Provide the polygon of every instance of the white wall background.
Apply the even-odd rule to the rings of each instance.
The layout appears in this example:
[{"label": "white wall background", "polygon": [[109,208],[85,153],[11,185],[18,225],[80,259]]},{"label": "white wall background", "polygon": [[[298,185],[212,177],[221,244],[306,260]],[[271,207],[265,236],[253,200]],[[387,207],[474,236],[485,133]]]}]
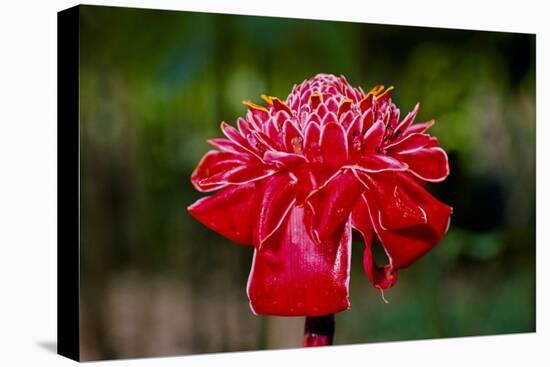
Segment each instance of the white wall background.
[{"label": "white wall background", "polygon": [[[78,4],[73,1],[2,1],[0,9],[0,249],[0,366],[66,366],[75,363],[53,353],[56,339],[56,38],[56,11]],[[94,363],[87,365],[148,366],[267,366],[275,365],[342,366],[348,364],[367,366],[383,365],[464,366],[501,366],[548,365],[550,339],[548,282],[550,251],[550,236],[545,229],[550,228],[549,199],[550,176],[544,162],[550,162],[549,103],[550,32],[548,14],[543,1],[418,1],[397,0],[383,1],[355,1],[348,0],[299,2],[295,0],[259,1],[213,1],[126,0],[122,1],[89,1],[93,4],[293,17],[454,28],[537,33],[537,259],[537,334],[468,338],[337,347],[312,350],[240,353]]]}]

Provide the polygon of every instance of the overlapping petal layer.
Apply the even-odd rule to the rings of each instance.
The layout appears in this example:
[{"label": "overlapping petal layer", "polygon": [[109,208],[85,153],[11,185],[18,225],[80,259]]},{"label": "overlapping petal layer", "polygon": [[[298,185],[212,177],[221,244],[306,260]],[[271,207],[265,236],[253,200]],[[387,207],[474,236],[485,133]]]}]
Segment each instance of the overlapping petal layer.
[{"label": "overlapping petal layer", "polygon": [[[365,243],[363,264],[366,274],[376,288],[385,289],[396,283],[398,270],[409,265],[436,245],[448,227],[451,208],[432,197],[422,186],[422,182],[439,182],[449,175],[447,156],[436,140],[425,132],[434,121],[418,124],[413,123],[419,111],[419,104],[400,121],[400,111],[391,100],[392,87],[375,86],[368,94],[360,88],[352,88],[343,77],[321,74],[295,86],[284,102],[276,97],[264,96],[265,107],[246,101],[248,112],[246,117],[237,119],[237,129],[223,122],[221,128],[226,138],[218,138],[208,141],[217,149],[206,154],[193,172],[192,183],[200,191],[220,191],[189,206],[190,213],[205,225],[237,243],[253,245],[256,250],[247,288],[251,306],[255,313],[281,315],[319,315],[337,312],[348,308],[349,260],[352,228],[361,233]],[[380,266],[373,261],[372,248],[380,242],[388,257],[388,264]]]}]

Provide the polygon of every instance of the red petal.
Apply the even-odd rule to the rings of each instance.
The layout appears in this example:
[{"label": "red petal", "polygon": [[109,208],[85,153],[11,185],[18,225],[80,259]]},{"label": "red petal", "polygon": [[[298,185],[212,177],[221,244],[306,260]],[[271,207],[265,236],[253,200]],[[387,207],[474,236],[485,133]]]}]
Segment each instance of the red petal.
[{"label": "red petal", "polygon": [[381,94],[376,97],[376,100],[377,104],[383,104],[384,102],[388,102],[391,97],[392,92],[394,88],[393,86],[390,86]]},{"label": "red petal", "polygon": [[363,113],[363,114],[361,117],[361,118],[363,122],[363,129],[368,129],[373,125],[374,121],[374,111],[371,109],[370,109]]},{"label": "red petal", "polygon": [[264,152],[264,161],[270,163],[275,163],[283,166],[288,169],[291,169],[299,165],[308,162],[304,156],[297,154],[283,152],[269,151]]},{"label": "red petal", "polygon": [[340,118],[342,114],[350,110],[353,102],[353,100],[349,99],[345,99],[344,101],[343,99],[338,107],[337,113],[337,117]]},{"label": "red petal", "polygon": [[320,142],[321,155],[322,155],[324,163],[330,167],[330,168],[337,169],[343,165],[346,161],[348,156],[348,147],[346,133],[342,126],[334,122],[332,122],[323,126],[321,131]]},{"label": "red petal", "polygon": [[327,107],[326,108],[325,104],[320,104],[314,113],[321,119],[321,123],[323,119],[324,119],[328,112]]},{"label": "red petal", "polygon": [[195,188],[200,191],[209,191],[217,189],[224,185],[224,183],[218,187],[212,187],[204,186],[202,182],[209,178],[243,166],[247,161],[245,156],[229,152],[222,152],[211,150],[205,154],[191,175],[191,181]]},{"label": "red petal", "polygon": [[250,133],[251,129],[250,125],[247,121],[240,117],[237,120],[237,126],[242,136],[245,137]]},{"label": "red petal", "polygon": [[422,123],[417,123],[408,127],[403,133],[402,135],[404,136],[415,133],[422,133],[429,129],[429,128],[435,124],[434,120],[430,120],[430,121]]},{"label": "red petal", "polygon": [[283,102],[278,99],[279,98],[273,97],[272,96],[271,100],[276,111],[284,111],[291,115],[292,113],[291,109]]},{"label": "red petal", "polygon": [[305,229],[305,208],[294,207],[285,222],[284,227],[268,240],[260,252],[256,249],[247,288],[251,309],[257,314],[288,316],[319,316],[343,311],[349,308],[348,294],[351,245],[351,229],[349,223],[345,223],[336,235],[321,243],[314,241]]},{"label": "red petal", "polygon": [[[335,97],[331,97],[326,100],[325,105],[326,106],[328,111],[332,113],[336,113],[338,109],[338,104]],[[336,119],[335,121],[337,121]]]},{"label": "red petal", "polygon": [[312,110],[315,110],[319,104],[321,104],[323,100],[322,95],[317,93],[314,93],[310,95],[309,100],[311,107]]},{"label": "red petal", "polygon": [[349,128],[354,119],[354,117],[360,117],[357,115],[355,115],[353,111],[348,111],[344,113],[339,117],[339,122],[344,128],[347,131]]},{"label": "red petal", "polygon": [[370,245],[372,241],[373,234],[373,230],[370,217],[368,210],[367,202],[365,196],[362,194],[356,204],[351,214],[351,223],[352,227],[360,232],[364,239],[365,243]]},{"label": "red petal", "polygon": [[363,119],[358,115],[356,115],[347,129],[348,139],[348,141],[350,141],[352,137],[360,137],[362,136],[363,128]]},{"label": "red petal", "polygon": [[370,93],[362,99],[359,104],[361,112],[364,112],[371,108],[373,104],[374,96],[372,93]]},{"label": "red petal", "polygon": [[390,113],[389,117],[388,126],[389,126],[395,131],[397,125],[399,120],[400,113],[400,109],[399,109],[394,106],[390,106]]},{"label": "red petal", "polygon": [[384,155],[380,154],[371,154],[367,156],[362,156],[359,160],[358,165],[353,167],[359,170],[367,172],[374,173],[386,171],[403,171],[407,170],[407,166],[402,163],[398,160],[389,156]]},{"label": "red petal", "polygon": [[250,154],[250,153],[239,145],[232,141],[228,139],[224,138],[215,138],[207,140],[208,143],[222,151],[225,152],[241,154]]},{"label": "red petal", "polygon": [[371,153],[375,152],[382,143],[383,138],[385,133],[385,124],[381,121],[377,121],[368,129],[364,135],[363,140],[363,151],[366,153]]},{"label": "red petal", "polygon": [[261,248],[263,243],[273,235],[281,225],[285,218],[295,202],[294,192],[295,184],[287,174],[278,174],[264,180],[258,184],[258,192],[261,193],[259,200],[260,212],[256,219],[257,223],[254,242],[257,247]]},{"label": "red petal", "polygon": [[228,185],[242,184],[261,180],[274,174],[278,171],[272,167],[264,165],[242,165],[229,170],[223,170],[223,171],[199,181],[197,185],[203,190],[208,191],[215,190]]},{"label": "red petal", "polygon": [[396,130],[397,136],[401,132],[403,132],[410,127],[412,123],[413,123],[416,116],[419,111],[420,105],[420,103],[417,103],[414,108],[410,113],[408,113],[406,117],[397,125]]},{"label": "red petal", "polygon": [[378,201],[382,203],[377,217],[372,219],[377,221],[382,229],[398,229],[427,223],[427,219],[426,214],[416,201],[401,187],[399,177],[393,174],[376,174],[368,175],[361,172],[357,172],[358,177],[362,183],[366,182],[371,194],[376,196]]},{"label": "red petal", "polygon": [[398,153],[402,153],[417,150],[425,147],[431,142],[431,138],[428,134],[415,133],[406,136],[406,137],[390,144],[385,146],[385,148],[390,155],[390,152]]},{"label": "red petal", "polygon": [[187,208],[192,216],[206,226],[231,240],[240,244],[252,245],[252,233],[254,224],[257,220],[259,209],[257,205],[256,186],[253,182],[248,184],[228,187],[211,196],[204,197]]},{"label": "red petal", "polygon": [[288,152],[298,153],[302,153],[302,147],[303,139],[299,130],[291,120],[287,120],[283,126],[285,145],[285,147]]},{"label": "red petal", "polygon": [[255,155],[257,154],[244,137],[240,133],[238,130],[224,122],[221,122],[221,129],[224,134],[227,138],[235,143],[240,146],[247,151]]},{"label": "red petal", "polygon": [[320,156],[320,149],[319,145],[320,133],[320,129],[318,124],[312,121],[308,126],[305,133],[304,150],[306,156],[309,160],[314,161]]},{"label": "red petal", "polygon": [[402,190],[426,213],[426,224],[421,224],[405,228],[392,230],[384,229],[376,218],[380,218],[380,212],[387,204],[384,197],[378,197],[375,190],[367,190],[366,195],[369,205],[370,216],[376,232],[390,259],[390,263],[393,270],[403,268],[411,264],[437,244],[448,228],[452,208],[440,202],[405,174],[399,173],[384,173],[378,175],[377,179],[384,181],[390,180],[389,175],[395,175],[394,179]]},{"label": "red petal", "polygon": [[392,155],[409,166],[409,171],[421,179],[432,182],[439,182],[445,179],[449,174],[448,158],[444,150],[438,147],[432,147],[396,154]]},{"label": "red petal", "polygon": [[352,226],[362,234],[364,240],[365,246],[363,261],[364,270],[372,284],[377,288],[382,290],[393,286],[397,280],[397,273],[390,270],[390,266],[386,265],[381,268],[374,263],[372,252],[373,230],[366,197],[363,194],[352,212],[351,219]]},{"label": "red petal", "polygon": [[385,265],[381,267],[374,263],[371,246],[366,244],[364,251],[363,261],[363,265],[364,269],[372,284],[377,288],[383,290],[391,287],[397,282],[398,276],[396,270],[392,270],[390,265]]},{"label": "red petal", "polygon": [[315,192],[312,202],[314,207],[316,220],[317,224],[316,229],[321,240],[327,239],[334,234],[334,233],[349,216],[364,188],[362,184],[357,180],[352,171],[348,170],[336,175],[320,189]]},{"label": "red petal", "polygon": [[249,101],[243,101],[243,104],[247,105],[247,106],[253,117],[258,126],[262,126],[264,122],[268,120],[269,116],[269,111],[264,107],[255,104]]}]

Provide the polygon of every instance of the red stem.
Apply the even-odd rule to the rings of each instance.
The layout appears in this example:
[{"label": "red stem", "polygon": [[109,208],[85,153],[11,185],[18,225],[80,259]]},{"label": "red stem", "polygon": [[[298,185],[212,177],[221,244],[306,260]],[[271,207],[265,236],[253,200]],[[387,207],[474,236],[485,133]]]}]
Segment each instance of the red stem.
[{"label": "red stem", "polygon": [[323,346],[332,345],[335,326],[334,313],[329,315],[319,316],[307,316],[305,322],[303,346],[308,347]]}]

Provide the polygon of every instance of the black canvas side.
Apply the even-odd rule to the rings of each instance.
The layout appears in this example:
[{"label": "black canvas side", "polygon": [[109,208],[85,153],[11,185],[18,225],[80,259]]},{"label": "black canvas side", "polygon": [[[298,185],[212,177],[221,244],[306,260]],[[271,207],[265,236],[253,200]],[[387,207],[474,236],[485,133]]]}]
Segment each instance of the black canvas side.
[{"label": "black canvas side", "polygon": [[80,218],[79,207],[79,55],[79,7],[75,7],[58,12],[58,102],[57,106],[58,118],[58,177],[58,220],[57,231],[58,235],[57,256],[58,263],[57,298],[57,354],[76,360],[80,360],[79,339],[79,222]]}]

